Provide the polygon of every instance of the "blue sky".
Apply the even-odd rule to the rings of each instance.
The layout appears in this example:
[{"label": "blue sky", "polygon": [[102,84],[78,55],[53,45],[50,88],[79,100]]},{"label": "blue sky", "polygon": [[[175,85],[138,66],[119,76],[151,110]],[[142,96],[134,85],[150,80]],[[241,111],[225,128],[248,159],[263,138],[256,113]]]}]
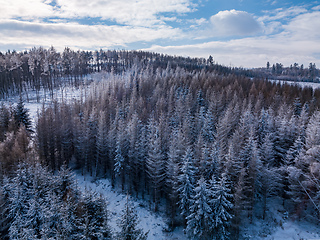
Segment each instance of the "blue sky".
[{"label": "blue sky", "polygon": [[320,68],[320,1],[263,0],[259,1],[249,0],[111,0],[0,0],[0,51],[29,49],[34,46],[55,47],[61,52],[66,46],[76,50],[117,49],[138,49],[176,55],[207,58],[211,54],[217,62],[228,66],[255,67],[265,66],[267,61],[271,63],[280,62],[287,66],[295,62],[306,65],[313,61]]}]

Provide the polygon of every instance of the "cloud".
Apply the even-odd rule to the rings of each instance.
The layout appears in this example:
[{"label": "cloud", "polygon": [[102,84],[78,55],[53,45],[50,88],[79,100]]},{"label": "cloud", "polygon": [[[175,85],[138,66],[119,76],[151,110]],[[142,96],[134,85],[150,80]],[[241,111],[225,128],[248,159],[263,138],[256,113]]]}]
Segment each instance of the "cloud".
[{"label": "cloud", "polygon": [[233,10],[221,11],[214,15],[210,18],[210,24],[211,32],[213,36],[246,36],[250,35],[255,34],[261,31],[261,27],[258,21],[250,14],[246,12],[242,11]]},{"label": "cloud", "polygon": [[268,23],[281,30],[276,33],[270,34],[266,34],[263,36],[254,36],[224,41],[210,41],[205,43],[176,46],[164,46],[154,45],[146,50],[154,51],[171,54],[195,57],[202,57],[206,58],[210,55],[214,56],[215,60],[220,63],[227,65],[250,67],[259,67],[264,66],[267,61],[273,63],[280,62],[287,66],[295,62],[302,63],[307,65],[311,62],[316,63],[317,66],[320,66],[320,48],[319,50],[320,34],[320,11],[313,11],[304,13],[289,19],[287,23],[283,23],[276,21],[272,21]]},{"label": "cloud", "polygon": [[284,26],[285,31],[287,31],[291,33],[292,37],[296,38],[297,39],[305,39],[305,38],[318,40],[320,43],[320,31],[319,33],[320,25],[320,11],[313,11],[315,12],[306,13],[298,16],[292,19],[288,24]]},{"label": "cloud", "polygon": [[0,19],[8,19],[18,17],[22,19],[34,19],[55,16],[56,12],[55,8],[47,2],[45,2],[41,0],[18,0],[12,1],[0,0]]},{"label": "cloud", "polygon": [[265,15],[259,18],[259,21],[267,22],[267,21],[286,20],[290,20],[291,18],[307,12],[309,11],[304,7],[302,6],[294,6],[287,9],[280,8],[270,11],[264,11],[265,13]]},{"label": "cloud", "polygon": [[[123,26],[115,25],[110,26],[100,25],[95,25],[89,26],[76,23],[33,23],[15,20],[0,20],[0,46],[7,46],[13,43],[13,42],[19,46],[31,47],[40,45],[46,47],[52,45],[61,50],[66,46],[82,49],[89,49],[120,46],[125,47],[127,44],[140,41],[153,41],[157,39],[170,38],[173,36],[182,35],[179,29],[162,26],[155,28]],[[0,49],[0,50],[5,51],[8,49]]]},{"label": "cloud", "polygon": [[[207,58],[211,54],[217,62],[221,64],[241,67],[258,67],[265,66],[266,62],[270,61],[271,63],[280,62],[287,66],[295,62],[307,64],[313,61],[318,66],[320,66],[320,59],[315,57],[315,49],[318,49],[318,41],[308,40],[303,40],[289,41],[283,36],[272,37],[254,37],[225,41],[213,41],[197,44],[174,46],[165,46],[153,45],[152,47],[142,50],[153,51],[168,54],[195,57],[202,57]],[[320,49],[317,53],[320,54]]]},{"label": "cloud", "polygon": [[191,0],[163,0],[159,1],[149,0],[110,0],[106,1],[96,0],[57,0],[56,2],[60,9],[61,15],[68,18],[89,17],[98,17],[107,20],[111,20],[121,24],[137,26],[151,26],[157,24],[163,24],[160,14],[165,13],[174,13],[181,14],[193,11],[195,5],[191,4]]},{"label": "cloud", "polygon": [[250,14],[246,12],[242,11],[232,10],[227,10],[225,11],[221,11],[215,15],[210,18],[210,23],[211,31],[214,36],[246,36],[250,35],[255,34],[261,31],[261,26],[259,22]]},{"label": "cloud", "polygon": [[131,26],[142,26],[163,25],[165,20],[161,14],[166,13],[182,14],[194,11],[196,5],[192,3],[192,0],[163,0],[159,1],[149,0],[110,0],[106,1],[100,0],[29,0],[20,0],[10,1],[0,0],[1,5],[0,12],[0,19],[10,19],[17,18],[25,20],[32,20],[44,18],[63,18],[70,19],[97,18],[104,20],[114,21],[116,23]]}]

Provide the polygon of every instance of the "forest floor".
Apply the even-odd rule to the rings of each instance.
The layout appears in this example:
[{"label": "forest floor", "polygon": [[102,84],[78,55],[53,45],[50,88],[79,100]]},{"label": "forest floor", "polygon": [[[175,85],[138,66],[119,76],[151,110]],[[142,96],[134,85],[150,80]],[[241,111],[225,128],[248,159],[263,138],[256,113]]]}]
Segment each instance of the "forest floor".
[{"label": "forest floor", "polygon": [[[127,194],[121,193],[120,189],[112,188],[110,181],[107,179],[102,179],[94,181],[92,177],[88,176],[83,176],[80,174],[75,175],[81,191],[90,190],[102,195],[107,200],[108,204],[107,208],[110,221],[110,226],[114,232],[120,231],[117,225],[117,222],[120,217],[125,205]],[[145,233],[149,231],[148,240],[178,240],[187,239],[186,235],[184,235],[182,227],[174,230],[176,231],[170,232],[166,232],[165,229],[167,230],[166,217],[159,213],[155,213],[149,210],[149,205],[148,201],[139,199],[135,199],[130,197],[139,217],[139,223],[138,227],[142,229]]]}]

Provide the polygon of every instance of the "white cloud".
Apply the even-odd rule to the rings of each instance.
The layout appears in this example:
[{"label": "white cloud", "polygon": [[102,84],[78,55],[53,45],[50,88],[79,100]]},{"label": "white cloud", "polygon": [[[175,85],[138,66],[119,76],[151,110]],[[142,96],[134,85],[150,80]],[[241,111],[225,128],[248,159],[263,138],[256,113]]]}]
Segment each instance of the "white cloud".
[{"label": "white cloud", "polygon": [[198,57],[202,57],[206,58],[210,55],[214,56],[215,60],[221,64],[246,67],[258,67],[265,66],[266,62],[270,61],[271,63],[280,62],[287,66],[295,62],[306,64],[313,62],[318,66],[320,66],[320,60],[316,55],[320,55],[319,40],[310,38],[299,39],[285,32],[272,36],[254,37],[225,41],[214,41],[198,44],[179,46],[163,46],[155,45],[145,50],[185,56]]},{"label": "white cloud", "polygon": [[12,18],[17,17],[24,19],[34,19],[46,17],[50,17],[55,15],[55,8],[42,0],[13,0],[15,1],[0,0],[0,19],[8,19]]},{"label": "white cloud", "polygon": [[133,26],[145,26],[160,25],[164,24],[161,14],[166,13],[184,14],[193,11],[196,5],[192,4],[192,0],[163,0],[159,1],[151,0],[55,0],[57,1],[49,0],[16,0],[14,1],[0,0],[0,19],[7,19],[18,18],[26,20],[32,20],[40,18],[46,18],[51,17],[72,19],[92,17],[93,18],[100,18],[103,20],[110,20],[122,24]]},{"label": "white cloud", "polygon": [[261,29],[259,22],[250,14],[246,12],[242,11],[232,10],[222,11],[214,15],[210,18],[210,24],[211,32],[213,36],[246,36],[258,33]]},{"label": "white cloud", "polygon": [[320,10],[320,5],[313,7],[312,10],[316,11]]},{"label": "white cloud", "polygon": [[191,2],[191,0],[163,0],[159,1],[151,0],[110,0],[106,1],[96,0],[57,0],[57,3],[63,16],[70,18],[75,17],[99,17],[103,19],[116,21],[117,23],[138,26],[149,26],[162,23],[162,22],[159,16],[160,13],[176,13],[180,14],[193,11],[194,6]]},{"label": "white cloud", "polygon": [[309,11],[304,7],[300,6],[294,6],[287,9],[280,8],[270,11],[263,11],[267,14],[259,18],[259,21],[263,21],[264,22],[269,21],[284,20],[288,20],[291,18],[307,12]]},{"label": "white cloud", "polygon": [[[99,25],[88,26],[75,23],[33,23],[14,20],[0,20],[0,46],[7,46],[13,43],[18,45],[27,47],[38,46],[40,45],[45,47],[52,45],[58,49],[62,49],[66,46],[84,49],[90,49],[104,47],[125,46],[130,43],[141,41],[153,41],[157,39],[168,38],[182,34],[180,30],[162,26],[155,28],[121,26],[115,25],[111,26]],[[4,51],[8,49],[0,49],[0,50]]]},{"label": "white cloud", "polygon": [[[256,20],[254,17],[247,13],[233,10],[220,12],[210,18],[214,30],[211,37],[215,31],[216,36],[241,35],[249,35],[252,31],[252,37],[240,38],[227,41],[212,41],[198,44],[194,44],[179,46],[163,46],[155,45],[150,48],[145,50],[157,51],[169,54],[197,57],[203,57],[207,58],[210,54],[214,56],[217,62],[227,65],[231,64],[234,66],[255,67],[264,66],[267,61],[274,62],[280,62],[285,65],[289,65],[295,62],[306,64],[313,62],[320,67],[320,50],[319,46],[320,38],[320,12],[314,9],[308,10],[302,7],[292,7],[288,9],[278,9]],[[257,36],[253,34],[259,32],[261,26],[263,30],[264,35]]]},{"label": "white cloud", "polygon": [[320,11],[316,11],[314,12],[306,13],[298,16],[292,19],[292,21],[285,26],[284,27],[285,30],[291,33],[294,38],[299,39],[314,39],[319,41],[320,44],[320,31],[319,33],[320,25]]}]

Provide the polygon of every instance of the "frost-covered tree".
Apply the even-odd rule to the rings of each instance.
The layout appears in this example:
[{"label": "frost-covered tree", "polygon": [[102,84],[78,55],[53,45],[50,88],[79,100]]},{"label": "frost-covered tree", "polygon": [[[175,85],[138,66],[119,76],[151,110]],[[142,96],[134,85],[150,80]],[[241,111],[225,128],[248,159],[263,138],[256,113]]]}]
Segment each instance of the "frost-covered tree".
[{"label": "frost-covered tree", "polygon": [[147,173],[146,162],[148,154],[148,138],[147,129],[146,127],[143,123],[141,127],[139,130],[138,134],[138,138],[135,144],[135,151],[137,156],[138,162],[138,167],[139,171],[138,172],[138,176],[139,186],[141,187],[142,197],[143,199],[147,183]]},{"label": "frost-covered tree", "polygon": [[185,152],[186,139],[183,133],[181,128],[177,128],[179,129],[175,129],[171,132],[169,148],[168,157],[166,168],[166,177],[165,182],[166,192],[168,193],[168,197],[170,201],[168,205],[168,210],[170,214],[172,222],[176,213],[178,197],[177,193],[178,183],[178,179],[180,172],[180,166],[183,156]]},{"label": "frost-covered tree", "polygon": [[165,159],[161,147],[161,141],[157,124],[154,119],[150,119],[149,124],[149,144],[148,153],[146,161],[146,167],[147,171],[150,181],[150,185],[153,193],[154,209],[156,212],[158,209],[158,204],[160,193],[163,189],[165,177]]},{"label": "frost-covered tree", "polygon": [[17,126],[24,125],[25,127],[28,131],[32,131],[31,126],[32,125],[31,120],[29,114],[29,110],[25,108],[24,103],[21,96],[20,95],[20,99],[16,107],[15,106],[14,117],[15,121],[17,125]]},{"label": "frost-covered tree", "polygon": [[117,233],[117,239],[120,240],[146,240],[147,238],[148,232],[144,234],[143,230],[138,227],[139,220],[138,215],[134,207],[132,202],[130,200],[128,195],[126,201],[123,211],[122,209],[122,212],[121,217],[118,222],[118,225],[121,231]]},{"label": "frost-covered tree", "polygon": [[79,231],[78,235],[78,239],[82,239],[103,240],[112,239],[112,235],[108,223],[108,218],[106,208],[106,202],[104,198],[100,194],[100,196],[91,192],[85,192],[85,194],[81,201],[81,218],[79,226],[80,233]]},{"label": "frost-covered tree", "polygon": [[117,176],[119,176],[121,180],[122,190],[124,190],[125,180],[125,171],[126,167],[125,164],[125,160],[123,156],[121,146],[120,141],[118,138],[116,145],[116,149],[115,153],[116,153],[114,160],[114,170]]},{"label": "frost-covered tree", "polygon": [[203,137],[206,142],[211,143],[214,141],[215,129],[215,125],[214,118],[213,114],[209,108],[205,114],[203,123],[202,132]]},{"label": "frost-covered tree", "polygon": [[213,178],[210,183],[212,191],[213,196],[212,203],[212,211],[213,215],[212,226],[212,233],[215,239],[229,239],[231,227],[231,223],[233,216],[233,196],[231,193],[230,183],[228,179],[226,174],[222,174],[221,180],[217,181]]},{"label": "frost-covered tree", "polygon": [[259,156],[259,150],[257,147],[257,143],[253,129],[251,129],[249,137],[246,142],[240,154],[240,161],[242,161],[242,168],[241,174],[243,174],[242,198],[242,207],[247,213],[251,222],[253,218],[253,212],[256,194],[258,190],[259,182],[258,183],[259,178],[257,177],[259,173],[258,170],[261,166],[261,162]]},{"label": "frost-covered tree", "polygon": [[196,170],[194,165],[194,161],[193,152],[191,148],[192,147],[187,147],[186,151],[182,160],[180,168],[180,174],[178,178],[178,188],[177,190],[179,198],[178,205],[181,211],[181,215],[185,218],[189,215],[192,196],[194,195],[195,179]]},{"label": "frost-covered tree", "polygon": [[108,135],[106,123],[106,114],[104,111],[100,111],[99,114],[98,118],[97,133],[97,139],[96,144],[97,150],[96,161],[94,167],[94,176],[96,177],[101,176],[101,175],[106,173],[108,168],[110,169],[110,165],[108,157],[108,144],[107,139]]},{"label": "frost-covered tree", "polygon": [[206,180],[202,176],[198,181],[194,190],[194,194],[190,202],[190,213],[187,217],[187,225],[186,230],[190,238],[195,239],[199,239],[203,240],[212,239],[212,232],[213,220],[214,216],[212,211],[211,202],[212,194],[211,190],[207,185]]}]

